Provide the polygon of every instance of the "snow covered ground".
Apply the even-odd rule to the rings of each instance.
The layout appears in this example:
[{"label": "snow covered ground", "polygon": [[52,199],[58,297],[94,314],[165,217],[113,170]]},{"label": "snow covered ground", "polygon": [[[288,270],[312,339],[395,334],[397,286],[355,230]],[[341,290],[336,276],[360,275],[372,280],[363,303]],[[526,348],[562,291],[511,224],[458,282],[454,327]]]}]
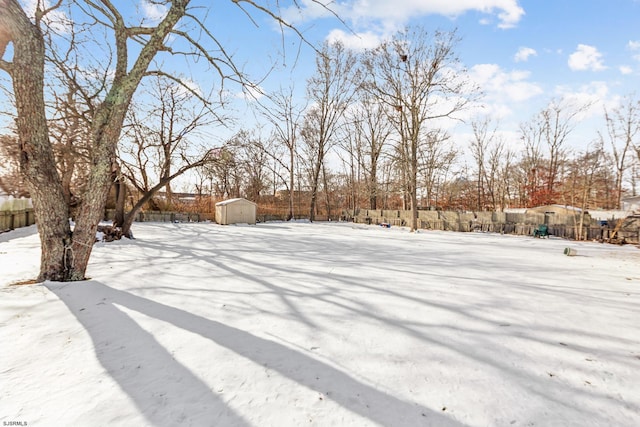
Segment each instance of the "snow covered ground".
[{"label": "snow covered ground", "polygon": [[[220,226],[213,224],[144,224],[135,224],[136,240],[96,244],[86,282],[9,286],[16,281],[34,278],[39,260],[38,238],[33,227],[0,235],[0,423],[21,422],[33,426],[627,426],[640,426],[640,252],[637,248],[478,233],[426,232],[412,234],[405,229],[346,224],[270,223],[253,226]],[[564,256],[566,246],[577,250],[577,256]]]}]

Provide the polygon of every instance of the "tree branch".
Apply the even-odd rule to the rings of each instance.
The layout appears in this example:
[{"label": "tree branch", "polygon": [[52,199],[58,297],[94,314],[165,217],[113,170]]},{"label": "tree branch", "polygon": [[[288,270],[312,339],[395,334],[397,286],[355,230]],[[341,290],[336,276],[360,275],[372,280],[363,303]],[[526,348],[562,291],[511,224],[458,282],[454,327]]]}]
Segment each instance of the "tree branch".
[{"label": "tree branch", "polygon": [[0,69],[6,72],[10,75],[12,75],[14,70],[13,64],[10,62],[0,59]]},{"label": "tree branch", "polygon": [[55,4],[50,7],[43,10],[40,7],[42,3],[38,1],[37,7],[35,13],[35,21],[37,26],[39,26],[41,21],[44,16],[52,11],[57,9],[61,6],[62,2],[62,0],[58,0]]}]

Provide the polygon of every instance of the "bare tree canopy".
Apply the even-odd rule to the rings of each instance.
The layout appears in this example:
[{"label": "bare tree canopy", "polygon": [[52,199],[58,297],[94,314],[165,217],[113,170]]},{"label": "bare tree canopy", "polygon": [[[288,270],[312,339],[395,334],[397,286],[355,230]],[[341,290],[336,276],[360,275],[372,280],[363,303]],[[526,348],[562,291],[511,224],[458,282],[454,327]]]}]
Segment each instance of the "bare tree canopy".
[{"label": "bare tree canopy", "polygon": [[[275,150],[271,152],[274,160],[282,166],[288,172],[288,179],[281,179],[288,189],[288,211],[287,220],[294,219],[294,196],[295,174],[295,161],[297,157],[298,140],[300,129],[302,125],[302,116],[305,109],[305,105],[298,105],[295,100],[294,95],[294,85],[287,87],[282,87],[277,91],[271,94],[267,97],[268,101],[264,103],[258,103],[259,114],[266,118],[268,122],[272,125],[276,141],[287,149],[288,161],[284,161],[280,159]],[[274,167],[274,171],[278,170]]]},{"label": "bare tree canopy", "polygon": [[[39,280],[80,280],[84,278],[98,224],[102,218],[116,163],[116,151],[125,119],[134,95],[143,78],[151,75],[162,76],[177,82],[206,105],[209,101],[157,59],[184,58],[203,62],[213,70],[221,84],[228,79],[243,83],[248,81],[224,46],[204,23],[207,10],[190,8],[190,0],[159,1],[153,3],[166,8],[155,24],[128,21],[123,15],[120,7],[109,0],[87,0],[75,2],[63,12],[78,14],[64,23],[72,28],[69,32],[56,34],[56,27],[44,18],[53,11],[63,6],[62,0],[45,10],[39,1],[34,20],[30,19],[16,0],[0,0],[0,68],[11,77],[16,104],[18,137],[21,153],[20,162],[38,219],[42,250]],[[70,208],[56,164],[47,118],[44,93],[45,73],[45,59],[49,58],[62,65],[68,57],[94,56],[103,66],[101,76],[89,83],[95,75],[88,70],[80,76],[62,68],[73,87],[81,93],[89,108],[90,124],[87,134],[90,157],[90,168],[87,175],[85,191],[80,194],[73,230],[69,225]],[[266,14],[283,27],[294,28],[279,16],[277,6],[271,8],[249,0],[233,2],[247,14],[251,10]],[[80,53],[78,49],[89,25],[94,38],[87,41],[90,46],[101,46],[105,55],[101,58],[96,50]],[[52,39],[67,49],[50,50]],[[12,47],[12,58],[4,58],[10,43]]]},{"label": "bare tree canopy", "polygon": [[421,27],[407,29],[396,34],[393,39],[385,42],[379,47],[367,53],[365,64],[367,72],[366,82],[363,87],[387,106],[388,116],[395,125],[400,141],[397,150],[405,179],[405,185],[413,214],[411,226],[412,231],[417,230],[418,208],[417,191],[421,147],[427,141],[434,142],[433,133],[439,126],[438,119],[455,118],[455,114],[464,109],[475,95],[466,75],[466,71],[461,65],[455,51],[458,38],[455,32],[445,32],[437,31],[431,35]]},{"label": "bare tree canopy", "polygon": [[305,153],[304,157],[308,170],[311,192],[310,217],[311,222],[315,219],[319,182],[322,173],[325,178],[326,185],[326,166],[325,159],[330,149],[337,143],[336,138],[337,131],[345,112],[352,102],[359,84],[360,75],[357,65],[357,57],[340,43],[325,44],[316,57],[316,67],[315,74],[309,79],[307,87],[308,99],[311,105],[306,115],[304,124],[301,134]]},{"label": "bare tree canopy", "polygon": [[[628,166],[629,160],[628,156],[630,151],[635,147],[639,147],[640,127],[640,101],[633,94],[624,98],[619,106],[614,108],[610,111],[605,108],[604,112],[606,124],[606,138],[611,148],[615,165],[615,204],[616,208],[620,209],[623,189],[623,184],[624,176]],[[605,136],[600,133],[600,139],[604,145]],[[638,158],[640,161],[640,154]]]}]

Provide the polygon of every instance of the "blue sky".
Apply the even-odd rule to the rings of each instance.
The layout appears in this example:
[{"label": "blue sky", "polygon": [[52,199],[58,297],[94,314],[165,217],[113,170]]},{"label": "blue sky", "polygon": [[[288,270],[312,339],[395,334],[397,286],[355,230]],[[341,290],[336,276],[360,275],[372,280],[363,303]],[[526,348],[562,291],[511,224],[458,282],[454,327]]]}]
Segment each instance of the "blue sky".
[{"label": "blue sky", "polygon": [[[355,48],[370,47],[403,26],[417,24],[429,29],[456,29],[462,38],[457,50],[460,58],[486,95],[484,112],[500,118],[501,129],[515,140],[519,123],[528,120],[552,99],[568,98],[576,101],[593,103],[589,113],[573,134],[573,146],[580,148],[596,137],[598,129],[603,129],[601,119],[604,106],[614,107],[622,96],[634,94],[640,75],[640,28],[637,24],[640,14],[640,1],[636,0],[392,0],[352,0],[338,1],[331,6],[344,20],[344,25],[310,0],[301,0],[302,9],[285,10],[285,15],[296,24],[312,43],[338,39]],[[289,33],[284,38],[287,58],[277,56],[284,43],[281,35],[266,17],[255,15],[259,28],[255,28],[230,2],[218,1],[213,7],[218,13],[217,28],[233,48],[240,63],[256,76],[261,75],[274,63],[288,67],[275,70],[261,85],[267,92],[293,80],[302,93],[306,79],[313,73],[313,50],[303,46],[297,58],[298,40]],[[469,136],[463,128],[458,127],[457,138],[463,140]]]},{"label": "blue sky", "polygon": [[[257,0],[264,5],[279,4],[285,17],[293,22],[311,44],[339,39],[352,48],[370,47],[403,26],[418,24],[428,29],[456,29],[462,40],[457,49],[462,62],[485,93],[485,112],[500,118],[502,131],[515,137],[519,123],[528,120],[553,98],[565,97],[594,103],[589,116],[575,138],[576,146],[594,137],[604,105],[614,106],[620,97],[635,92],[640,75],[640,0],[337,0],[329,6],[344,19],[343,24],[312,0],[297,0],[302,8],[288,7],[292,0]],[[294,83],[302,95],[306,80],[313,72],[314,52],[289,31],[283,35],[270,18],[245,5],[253,21],[230,0],[200,1],[193,4],[204,7],[195,11],[201,15],[208,8],[207,26],[234,57],[237,64],[256,79],[263,77],[275,66],[275,70],[259,83],[267,92]],[[135,3],[113,0],[133,22],[143,18],[150,22],[162,16],[162,9],[141,1]],[[176,67],[188,78],[207,91],[207,86],[218,84],[218,78],[198,65],[183,66],[177,58],[164,63]],[[466,138],[464,129],[460,129],[458,139]],[[240,105],[238,114],[247,114]]]}]

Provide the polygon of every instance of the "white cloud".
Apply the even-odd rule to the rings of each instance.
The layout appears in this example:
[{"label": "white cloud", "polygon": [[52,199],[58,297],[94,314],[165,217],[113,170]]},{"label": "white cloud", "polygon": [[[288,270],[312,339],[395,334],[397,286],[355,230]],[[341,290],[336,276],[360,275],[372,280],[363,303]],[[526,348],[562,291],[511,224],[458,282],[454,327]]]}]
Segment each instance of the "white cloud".
[{"label": "white cloud", "polygon": [[331,43],[338,41],[340,41],[346,48],[359,50],[373,48],[377,47],[382,41],[380,36],[368,31],[368,32],[359,33],[355,34],[351,33],[347,33],[339,29],[333,29],[326,38]]},{"label": "white cloud", "polygon": [[534,97],[543,93],[543,89],[538,84],[528,81],[530,74],[528,71],[516,70],[507,73],[495,64],[480,64],[471,68],[470,73],[471,77],[480,87],[486,95],[488,100],[492,101],[509,102],[522,102]]},{"label": "white cloud", "polygon": [[578,71],[590,70],[593,71],[601,71],[606,69],[602,61],[602,55],[595,46],[579,44],[576,51],[569,56],[568,64],[571,70]]},{"label": "white cloud", "polygon": [[[299,0],[300,7],[293,6],[285,11],[285,18],[294,22],[307,21],[332,15],[327,11],[327,7],[344,19],[348,20],[355,25],[369,26],[372,21],[377,22],[380,26],[388,31],[400,28],[410,19],[425,15],[440,15],[455,17],[471,11],[497,16],[499,22],[497,26],[501,28],[515,27],[525,13],[516,0],[393,0],[349,0],[338,2],[323,0],[328,6],[324,7],[315,0]],[[481,18],[482,23],[487,23],[486,17]]]},{"label": "white cloud", "polygon": [[619,71],[624,75],[628,75],[633,73],[633,68],[628,66],[624,66],[624,65],[619,67]]},{"label": "white cloud", "polygon": [[498,27],[505,29],[515,27],[525,13],[523,9],[515,2],[509,2],[508,7],[498,14],[498,17],[502,20]]},{"label": "white cloud", "polygon": [[632,57],[635,61],[640,61],[640,41],[629,41],[627,45],[627,47],[631,52],[635,53]]},{"label": "white cloud", "polygon": [[594,81],[582,86],[577,89],[563,86],[558,86],[555,91],[565,105],[577,107],[588,105],[589,107],[576,117],[578,121],[593,117],[601,117],[603,106],[611,96],[611,92],[607,83],[600,81]]},{"label": "white cloud", "polygon": [[178,86],[178,93],[182,94],[191,95],[196,94],[200,96],[204,96],[202,90],[199,84],[194,81],[190,79],[184,79],[180,79],[182,84]]},{"label": "white cloud", "polygon": [[520,47],[514,58],[515,62],[525,62],[532,56],[536,56],[538,52],[534,49],[526,47]]},{"label": "white cloud", "polygon": [[627,45],[628,49],[633,50],[631,51],[636,51],[640,50],[640,41],[629,41]]},{"label": "white cloud", "polygon": [[[55,31],[61,34],[69,34],[71,31],[72,23],[68,16],[60,8],[52,10],[48,13],[43,20]],[[39,3],[43,3],[40,8],[47,9],[52,6],[50,0],[45,0],[44,2],[40,2],[37,0],[20,0],[26,13],[29,17],[33,18],[35,17],[35,13]]]},{"label": "white cloud", "polygon": [[142,12],[144,15],[146,20],[151,21],[151,23],[159,23],[166,15],[168,11],[168,7],[165,5],[152,3],[146,0],[141,3]]},{"label": "white cloud", "polygon": [[334,12],[342,16],[343,9],[345,9],[343,5],[332,4],[332,1],[308,0],[298,0],[297,5],[293,5],[283,10],[282,15],[283,19],[288,22],[294,24],[310,21],[321,18],[331,17]]},{"label": "white cloud", "polygon": [[244,101],[251,102],[256,101],[262,98],[266,93],[264,89],[258,85],[249,86],[248,85],[243,86],[243,90],[235,95],[236,98],[246,100]]}]

